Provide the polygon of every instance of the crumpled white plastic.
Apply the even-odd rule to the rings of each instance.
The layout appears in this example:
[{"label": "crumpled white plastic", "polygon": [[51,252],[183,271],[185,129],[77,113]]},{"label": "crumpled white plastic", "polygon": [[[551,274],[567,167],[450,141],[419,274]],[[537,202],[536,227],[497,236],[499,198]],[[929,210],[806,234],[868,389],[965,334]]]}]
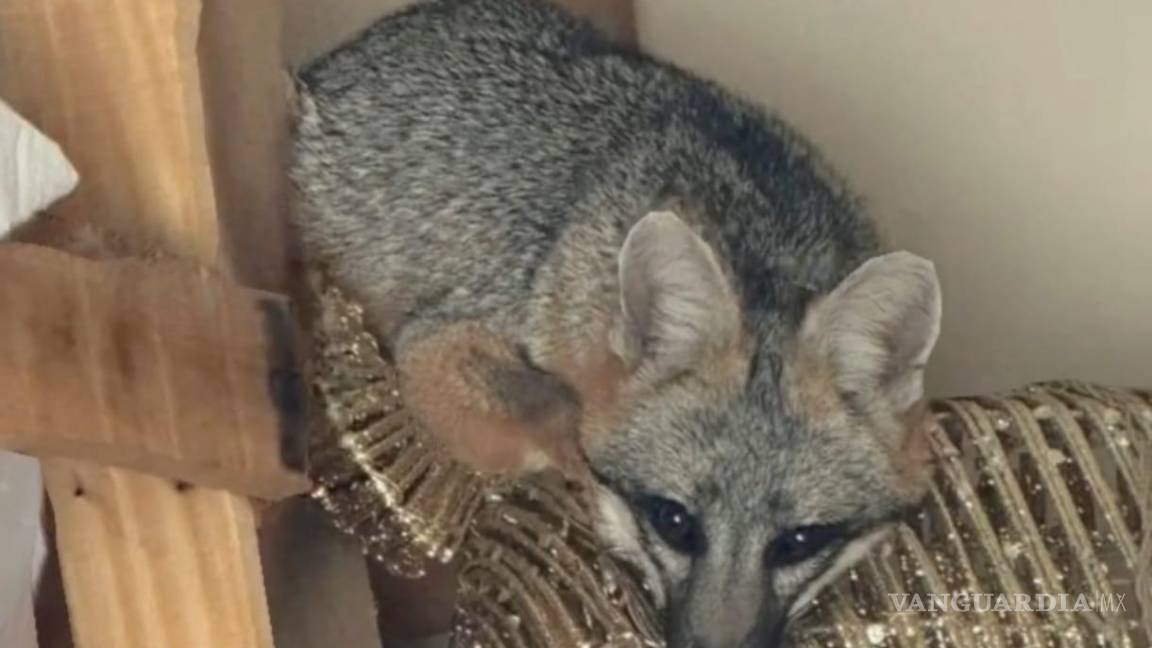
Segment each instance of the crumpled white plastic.
[{"label": "crumpled white plastic", "polygon": [[28,220],[34,215],[73,190],[78,181],[78,174],[56,143],[40,132],[2,101],[0,101],[0,238],[4,237],[16,226]]}]

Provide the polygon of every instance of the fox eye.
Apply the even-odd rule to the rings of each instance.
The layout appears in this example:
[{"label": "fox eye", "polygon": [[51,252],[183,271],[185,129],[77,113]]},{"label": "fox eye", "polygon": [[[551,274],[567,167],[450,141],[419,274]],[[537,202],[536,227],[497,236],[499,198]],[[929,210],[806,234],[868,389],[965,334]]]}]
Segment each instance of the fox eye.
[{"label": "fox eye", "polygon": [[690,555],[697,555],[704,550],[704,538],[697,519],[680,503],[661,497],[650,496],[640,499],[639,507],[652,527],[671,548],[679,552]]},{"label": "fox eye", "polygon": [[769,547],[768,554],[768,562],[774,566],[785,566],[794,564],[810,558],[829,546],[841,536],[841,529],[839,525],[811,525],[788,530],[777,537]]}]

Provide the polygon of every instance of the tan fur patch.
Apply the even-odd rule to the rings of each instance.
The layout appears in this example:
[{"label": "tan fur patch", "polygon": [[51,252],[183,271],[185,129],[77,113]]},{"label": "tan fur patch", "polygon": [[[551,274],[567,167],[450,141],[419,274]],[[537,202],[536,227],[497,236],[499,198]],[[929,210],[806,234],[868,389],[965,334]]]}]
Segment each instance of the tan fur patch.
[{"label": "tan fur patch", "polygon": [[931,448],[930,429],[935,423],[931,410],[926,400],[922,400],[898,418],[903,429],[902,442],[894,454],[895,464],[904,481],[910,499],[919,499],[926,490],[931,474],[933,453]]},{"label": "tan fur patch", "polygon": [[[398,363],[404,400],[415,414],[457,459],[485,472],[512,473],[541,469],[546,463],[570,470],[581,463],[577,445],[578,407],[559,387],[555,393],[543,390],[533,393],[531,402],[517,402],[523,391],[515,376],[536,371],[524,364],[510,343],[474,324],[465,323],[452,326],[403,350]],[[503,384],[511,375],[513,384]]]},{"label": "tan fur patch", "polygon": [[752,360],[752,356],[755,350],[750,337],[742,330],[736,338],[724,345],[712,350],[704,355],[695,371],[706,384],[713,385],[723,391],[728,392],[743,389],[747,382]]},{"label": "tan fur patch", "polygon": [[[579,394],[582,405],[581,440],[585,447],[593,447],[617,429],[633,405],[652,393],[654,386],[640,384],[625,363],[611,351],[606,326],[601,342],[590,349],[563,352],[554,370],[566,380]],[[705,354],[693,371],[704,383],[724,391],[740,389],[745,383],[750,365],[752,348],[744,336],[732,343]]]},{"label": "tan fur patch", "polygon": [[616,427],[627,407],[627,403],[623,396],[623,390],[629,373],[621,360],[610,351],[606,343],[592,352],[579,355],[567,354],[556,370],[579,394],[582,406],[582,416],[580,433],[583,443],[594,443]]},{"label": "tan fur patch", "polygon": [[922,495],[930,473],[931,450],[928,437],[928,427],[933,423],[926,402],[921,401],[905,412],[888,411],[887,403],[878,403],[867,412],[854,414],[849,412],[837,390],[834,373],[830,363],[804,348],[798,348],[792,353],[784,368],[783,385],[787,403],[792,413],[803,421],[814,433],[839,428],[858,428],[860,434],[876,434],[888,449],[899,481],[894,486],[910,501],[915,501]]},{"label": "tan fur patch", "polygon": [[793,414],[805,422],[814,429],[823,429],[846,417],[846,408],[837,390],[832,366],[827,360],[803,348],[798,348],[791,353],[785,365],[783,375],[783,383],[786,400]]}]

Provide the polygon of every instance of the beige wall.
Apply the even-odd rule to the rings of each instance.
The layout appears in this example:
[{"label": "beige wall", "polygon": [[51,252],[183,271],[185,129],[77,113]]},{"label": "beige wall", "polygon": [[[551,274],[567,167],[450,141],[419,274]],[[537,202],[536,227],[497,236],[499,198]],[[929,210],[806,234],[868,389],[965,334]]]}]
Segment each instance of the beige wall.
[{"label": "beige wall", "polygon": [[412,4],[415,0],[284,0],[284,15],[283,40],[285,57],[290,66],[297,67],[334,47],[358,32],[381,16]]},{"label": "beige wall", "polygon": [[[284,52],[287,62],[293,67],[298,67],[342,42],[381,16],[394,12],[416,2],[418,0],[283,0],[285,9],[284,26]],[[630,40],[635,36],[631,0],[553,0],[559,4],[591,20],[614,38]]]},{"label": "beige wall", "polygon": [[1036,379],[1073,377],[1114,383],[1152,385],[1152,2],[1141,0],[1102,2],[1038,0],[923,3],[918,0],[722,0],[639,0],[639,28],[643,45],[683,65],[705,73],[774,108],[810,136],[868,200],[893,243],[936,260],[945,289],[945,328],[931,372],[931,386],[937,394],[997,389]]}]

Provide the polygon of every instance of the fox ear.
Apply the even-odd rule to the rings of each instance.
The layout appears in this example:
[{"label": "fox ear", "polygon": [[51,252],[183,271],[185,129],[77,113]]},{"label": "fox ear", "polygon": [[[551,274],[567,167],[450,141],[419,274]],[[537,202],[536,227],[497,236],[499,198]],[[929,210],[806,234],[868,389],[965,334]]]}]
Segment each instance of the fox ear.
[{"label": "fox ear", "polygon": [[938,337],[942,310],[939,282],[932,262],[906,252],[896,252],[871,259],[851,274],[830,294],[814,304],[809,310],[800,333],[801,348],[806,353],[816,353],[829,367],[838,392],[850,403],[860,405],[880,401],[898,413],[906,412],[922,399],[924,367]]},{"label": "fox ear", "polygon": [[630,230],[619,254],[619,274],[621,317],[613,337],[613,349],[642,380],[656,382],[688,369],[710,349],[725,344],[738,334],[740,323],[738,303],[712,248],[673,212],[656,210],[641,218]]}]

